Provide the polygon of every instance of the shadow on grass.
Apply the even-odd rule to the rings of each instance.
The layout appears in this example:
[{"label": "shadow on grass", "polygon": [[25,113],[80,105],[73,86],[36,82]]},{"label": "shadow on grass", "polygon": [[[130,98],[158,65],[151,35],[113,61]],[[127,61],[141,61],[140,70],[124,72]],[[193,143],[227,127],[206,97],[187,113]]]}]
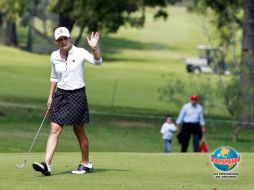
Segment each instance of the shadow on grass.
[{"label": "shadow on grass", "polygon": [[104,52],[109,53],[115,53],[122,49],[126,49],[141,50],[145,50],[162,49],[172,49],[167,45],[159,43],[155,43],[147,42],[146,43],[142,42],[136,41],[124,38],[115,38],[107,36],[107,37],[102,38],[101,43],[102,48],[105,47]]},{"label": "shadow on grass", "polygon": [[66,171],[55,173],[52,174],[52,176],[61,175],[67,174],[71,174],[71,171],[73,170],[66,170]]},{"label": "shadow on grass", "polygon": [[[139,39],[135,40],[131,40],[126,38],[119,38],[108,36],[105,36],[101,37],[100,42],[101,49],[103,53],[116,53],[123,49],[144,50],[151,50],[155,49],[159,50],[163,49],[174,50],[175,48],[176,47],[171,47],[167,45],[162,43],[146,42],[139,42]],[[33,51],[34,53],[47,54],[59,48],[56,47],[58,46],[49,46],[47,41],[43,40],[38,41],[38,38],[35,43],[35,44],[32,45],[34,46]],[[82,47],[83,47],[89,50],[90,48],[87,43],[86,40],[81,40],[79,44],[75,46]],[[21,45],[20,44],[20,49],[27,51],[26,47],[22,46],[25,44]],[[75,37],[71,40],[73,44],[75,41]],[[45,48],[45,45],[47,45],[47,48]]]},{"label": "shadow on grass", "polygon": [[[102,56],[105,61],[109,61],[113,62],[115,61],[119,61],[119,59],[117,59],[111,56],[111,55],[120,53],[123,50],[154,50],[163,50],[174,51],[177,49],[174,47],[166,44],[153,42],[139,42],[139,40],[140,39],[132,40],[125,38],[119,38],[107,36],[103,36],[100,41],[100,47],[102,54]],[[57,46],[53,47],[49,46],[47,42],[44,40],[39,39],[41,40],[36,40],[37,43],[33,44],[33,53],[37,53],[49,55],[52,51],[54,51],[59,48],[55,47]],[[83,40],[76,46],[81,47],[83,47],[89,51],[91,49],[90,48],[85,40]],[[121,57],[120,61],[129,61],[127,60],[133,61],[137,60],[138,61],[142,61],[142,60],[133,58],[123,59]],[[22,45],[20,49],[27,51]],[[74,44],[75,38],[71,40]],[[46,44],[47,48],[44,48]]]},{"label": "shadow on grass", "polygon": [[114,57],[110,55],[112,54],[104,54],[103,56],[103,60],[109,64],[113,62],[137,62],[141,63],[154,62],[154,60],[144,59],[146,58],[134,57],[130,57],[126,58],[122,57]]},{"label": "shadow on grass", "polygon": [[[97,168],[91,173],[88,174],[98,173],[107,172],[114,171],[118,171],[125,172],[123,171],[128,171],[130,170],[116,169],[109,169],[101,168]],[[61,172],[52,174],[52,176],[61,175],[67,174],[71,174],[71,171],[73,170],[70,170],[66,171],[68,170]],[[40,177],[42,176],[37,176]]]},{"label": "shadow on grass", "polygon": [[93,171],[96,173],[100,172],[98,173],[103,172],[116,171],[122,171],[120,172],[125,171],[130,171],[130,170],[116,169],[109,169],[101,168],[97,168]]}]

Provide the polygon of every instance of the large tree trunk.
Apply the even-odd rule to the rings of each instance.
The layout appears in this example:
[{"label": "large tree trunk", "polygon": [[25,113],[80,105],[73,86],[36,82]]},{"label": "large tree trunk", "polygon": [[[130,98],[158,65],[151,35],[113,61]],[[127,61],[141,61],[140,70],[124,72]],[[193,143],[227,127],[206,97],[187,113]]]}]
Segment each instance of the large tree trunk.
[{"label": "large tree trunk", "polygon": [[18,41],[16,29],[16,23],[14,22],[7,21],[5,31],[5,41],[4,43],[9,46],[18,46]]},{"label": "large tree trunk", "polygon": [[59,28],[60,26],[63,27],[61,26],[68,28],[70,32],[72,31],[75,21],[70,18],[69,16],[64,13],[59,13]]},{"label": "large tree trunk", "polygon": [[237,140],[239,133],[239,129],[245,127],[254,127],[254,0],[244,0],[244,13],[245,13],[244,17],[243,30],[242,53],[241,69],[240,84],[240,96],[239,117],[239,122],[235,129],[234,133],[233,140]]}]

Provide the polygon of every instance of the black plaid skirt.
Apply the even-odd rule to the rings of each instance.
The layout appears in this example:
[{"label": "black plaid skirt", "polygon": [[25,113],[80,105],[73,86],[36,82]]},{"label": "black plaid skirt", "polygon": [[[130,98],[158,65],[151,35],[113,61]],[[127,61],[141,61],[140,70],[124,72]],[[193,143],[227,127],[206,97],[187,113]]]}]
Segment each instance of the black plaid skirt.
[{"label": "black plaid skirt", "polygon": [[72,125],[87,124],[89,121],[89,112],[87,100],[85,87],[83,87],[83,88],[75,90],[65,90],[57,88],[56,92],[54,93],[51,105],[48,116],[48,121],[56,123],[60,125]]}]

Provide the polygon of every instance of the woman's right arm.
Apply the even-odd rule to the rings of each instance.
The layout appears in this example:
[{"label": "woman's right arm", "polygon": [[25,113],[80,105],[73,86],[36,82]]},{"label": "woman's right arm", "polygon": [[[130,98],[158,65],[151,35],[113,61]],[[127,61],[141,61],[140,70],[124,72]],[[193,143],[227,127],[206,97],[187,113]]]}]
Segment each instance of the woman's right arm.
[{"label": "woman's right arm", "polygon": [[58,83],[54,81],[50,81],[50,87],[48,100],[47,104],[48,110],[50,109],[52,101],[53,95],[55,91],[57,84]]},{"label": "woman's right arm", "polygon": [[51,64],[51,68],[50,83],[49,95],[47,105],[48,110],[50,109],[52,101],[53,96],[57,85],[58,79],[58,75],[56,71],[55,66],[53,62],[52,55],[54,54],[51,54],[50,60]]}]

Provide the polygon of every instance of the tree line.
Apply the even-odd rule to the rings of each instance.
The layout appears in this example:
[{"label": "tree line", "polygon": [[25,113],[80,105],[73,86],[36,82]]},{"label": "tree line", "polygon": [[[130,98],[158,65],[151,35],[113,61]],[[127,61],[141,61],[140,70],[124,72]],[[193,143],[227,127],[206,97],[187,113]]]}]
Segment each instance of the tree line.
[{"label": "tree line", "polygon": [[[19,42],[17,32],[17,23],[25,27],[28,27],[27,42],[27,49],[31,51],[31,31],[32,31],[52,44],[51,39],[47,34],[47,21],[50,21],[54,27],[61,26],[67,27],[71,32],[74,26],[79,29],[79,33],[76,39],[75,44],[79,43],[83,32],[102,31],[105,33],[116,33],[121,26],[128,24],[132,27],[140,27],[144,26],[145,20],[145,12],[147,7],[151,7],[158,10],[153,17],[158,18],[160,17],[166,19],[168,15],[166,9],[165,9],[168,4],[173,4],[180,0],[72,0],[13,0],[0,0],[0,26],[3,28],[5,37],[4,44],[14,46],[19,46]],[[42,31],[32,25],[32,18],[36,17],[41,20],[43,24]]]}]

